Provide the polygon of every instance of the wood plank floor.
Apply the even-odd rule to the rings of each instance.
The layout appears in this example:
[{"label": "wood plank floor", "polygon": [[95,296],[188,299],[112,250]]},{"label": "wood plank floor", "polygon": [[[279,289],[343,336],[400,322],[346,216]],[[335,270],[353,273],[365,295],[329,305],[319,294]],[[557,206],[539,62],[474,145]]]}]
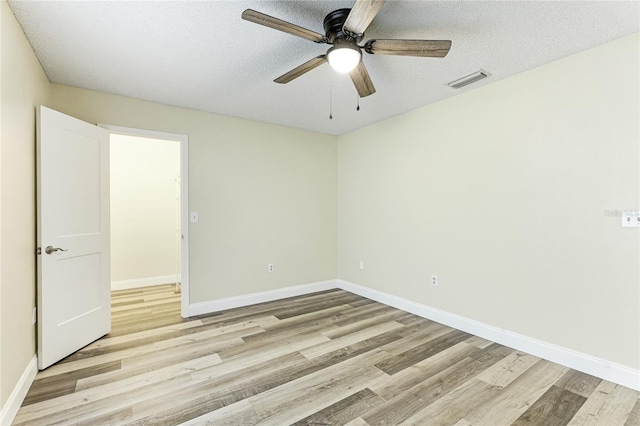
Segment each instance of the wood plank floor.
[{"label": "wood plank floor", "polygon": [[171,285],[113,292],[113,332],[38,374],[13,424],[22,425],[127,425],[290,425],[508,425],[640,425],[640,393],[442,325],[341,290],[333,290],[186,319],[180,317],[180,296]]}]

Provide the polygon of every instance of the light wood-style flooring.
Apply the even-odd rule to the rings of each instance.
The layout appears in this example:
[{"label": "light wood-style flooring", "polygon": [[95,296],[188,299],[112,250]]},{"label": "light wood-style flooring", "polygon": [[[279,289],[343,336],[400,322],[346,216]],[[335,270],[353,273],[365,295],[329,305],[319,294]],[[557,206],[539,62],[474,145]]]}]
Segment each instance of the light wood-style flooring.
[{"label": "light wood-style flooring", "polygon": [[333,290],[186,319],[180,317],[179,296],[171,285],[113,292],[113,332],[38,374],[13,424],[22,425],[77,424],[90,425],[206,425],[401,425],[640,425],[640,393],[500,345],[341,290]]}]

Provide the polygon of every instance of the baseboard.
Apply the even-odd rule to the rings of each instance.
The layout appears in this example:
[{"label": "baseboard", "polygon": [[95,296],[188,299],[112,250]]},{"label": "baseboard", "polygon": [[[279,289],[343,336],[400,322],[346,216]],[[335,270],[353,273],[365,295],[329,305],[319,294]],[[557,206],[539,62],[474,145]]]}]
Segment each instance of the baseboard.
[{"label": "baseboard", "polygon": [[122,290],[136,288],[159,285],[176,283],[176,274],[171,274],[173,275],[158,276],[141,278],[125,280],[115,281],[111,281],[111,290]]},{"label": "baseboard", "polygon": [[239,296],[232,297],[210,301],[190,304],[188,308],[188,316],[201,315],[229,309],[261,303],[277,300],[289,297],[297,296],[325,290],[336,288],[336,280],[330,280],[282,288],[268,291]]},{"label": "baseboard", "polygon": [[522,351],[559,364],[609,381],[635,390],[640,392],[640,371],[615,363],[566,348],[535,339],[447,312],[433,308],[399,297],[342,280],[337,280],[337,286],[342,289],[422,317],[515,349]]},{"label": "baseboard", "polygon": [[0,418],[0,425],[10,425],[13,421],[29,390],[35,378],[38,371],[37,366],[37,357],[35,354],[23,372],[18,382],[14,388],[5,404],[2,408]]}]

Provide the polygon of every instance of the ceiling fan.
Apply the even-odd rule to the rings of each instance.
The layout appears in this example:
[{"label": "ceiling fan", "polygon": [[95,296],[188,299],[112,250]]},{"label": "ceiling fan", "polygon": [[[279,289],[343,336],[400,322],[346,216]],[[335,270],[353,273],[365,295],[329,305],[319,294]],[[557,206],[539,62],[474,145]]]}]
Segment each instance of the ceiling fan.
[{"label": "ceiling fan", "polygon": [[451,48],[451,40],[427,40],[375,39],[368,40],[362,46],[357,44],[362,40],[366,29],[384,4],[385,0],[356,0],[352,8],[344,8],[333,11],[326,15],[323,24],[325,35],[307,29],[251,9],[245,10],[242,14],[242,19],[313,41],[331,45],[326,54],[320,55],[308,61],[275,79],[276,83],[285,84],[327,62],[338,72],[349,74],[360,97],[370,96],[376,91],[362,59],[362,50],[370,54],[414,56],[421,57],[445,57]]}]

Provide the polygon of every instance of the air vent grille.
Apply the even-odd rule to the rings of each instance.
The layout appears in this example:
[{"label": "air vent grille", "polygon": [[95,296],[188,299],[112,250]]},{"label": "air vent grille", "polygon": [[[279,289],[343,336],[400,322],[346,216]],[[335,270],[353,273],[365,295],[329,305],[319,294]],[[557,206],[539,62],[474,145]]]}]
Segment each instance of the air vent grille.
[{"label": "air vent grille", "polygon": [[483,70],[478,71],[458,79],[451,82],[447,83],[447,86],[452,87],[450,88],[457,89],[463,87],[476,82],[485,78],[489,77],[491,74]]}]

